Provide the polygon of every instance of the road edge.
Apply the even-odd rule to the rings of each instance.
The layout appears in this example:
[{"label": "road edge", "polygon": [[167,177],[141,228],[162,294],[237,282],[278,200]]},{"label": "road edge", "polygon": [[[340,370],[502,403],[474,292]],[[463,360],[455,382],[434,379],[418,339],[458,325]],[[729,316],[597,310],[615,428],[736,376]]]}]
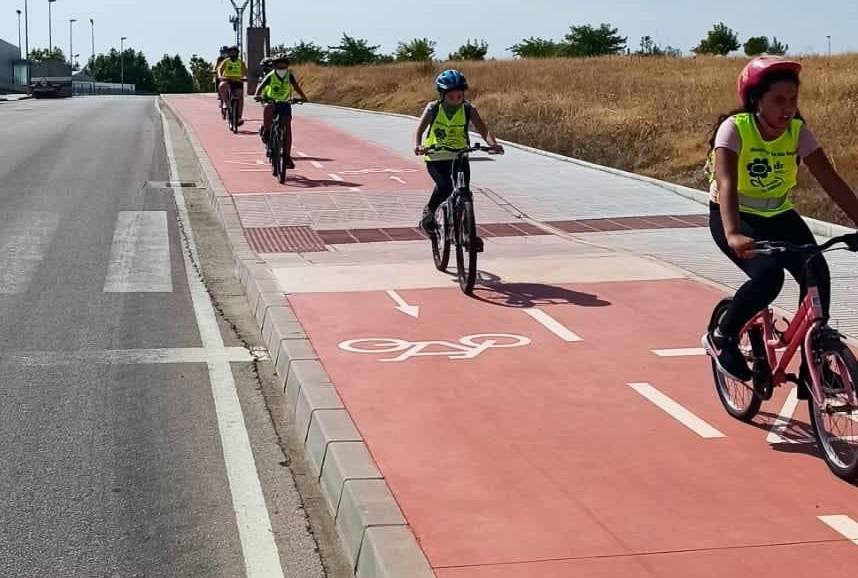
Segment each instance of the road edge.
[{"label": "road edge", "polygon": [[285,295],[280,290],[271,268],[248,244],[232,197],[225,189],[221,180],[193,129],[171,105],[169,98],[159,97],[161,103],[173,116],[193,148],[208,188],[208,200],[223,226],[232,249],[236,276],[242,286],[277,373],[279,385],[294,425],[293,430],[303,447],[305,459],[317,480],[354,575],[358,578],[387,578],[392,577],[427,578],[435,576],[424,553],[357,429]]}]

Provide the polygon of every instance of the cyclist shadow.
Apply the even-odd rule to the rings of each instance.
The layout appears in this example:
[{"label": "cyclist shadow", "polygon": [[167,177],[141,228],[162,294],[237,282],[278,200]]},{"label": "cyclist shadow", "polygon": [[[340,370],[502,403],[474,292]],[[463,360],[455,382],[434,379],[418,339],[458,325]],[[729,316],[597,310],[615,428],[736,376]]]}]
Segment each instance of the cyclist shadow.
[{"label": "cyclist shadow", "polygon": [[319,162],[332,162],[335,160],[330,158],[316,157],[305,157],[297,156],[293,155],[293,159],[296,163],[303,162],[310,162],[314,161]]},{"label": "cyclist shadow", "polygon": [[307,177],[290,172],[288,178],[286,185],[298,188],[307,189],[330,187],[361,187],[363,184],[346,181],[342,181],[330,179],[311,179]]},{"label": "cyclist shadow", "polygon": [[[790,454],[802,454],[822,459],[822,455],[818,449],[813,430],[810,424],[796,418],[792,418],[785,428],[778,430],[777,434],[783,441],[769,442],[772,449],[778,452]],[[775,413],[760,411],[757,418],[765,418],[747,423],[767,434],[771,433],[773,425],[781,416]]]},{"label": "cyclist shadow", "polygon": [[473,297],[478,300],[489,304],[512,308],[528,308],[536,306],[558,304],[570,304],[585,307],[603,307],[612,305],[611,302],[603,300],[596,295],[572,290],[563,287],[538,283],[504,283],[501,277],[485,271],[479,271],[478,284],[474,289]]}]

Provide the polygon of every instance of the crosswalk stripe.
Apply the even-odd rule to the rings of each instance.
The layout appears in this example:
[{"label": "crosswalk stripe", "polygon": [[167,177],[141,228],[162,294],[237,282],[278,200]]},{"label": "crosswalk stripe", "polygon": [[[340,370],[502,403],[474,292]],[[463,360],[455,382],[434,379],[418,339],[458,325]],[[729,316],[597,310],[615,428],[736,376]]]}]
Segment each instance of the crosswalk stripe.
[{"label": "crosswalk stripe", "polygon": [[59,214],[43,211],[21,211],[14,219],[10,225],[5,227],[0,236],[0,294],[9,295],[25,293],[56,233],[60,220]]},{"label": "crosswalk stripe", "polygon": [[166,211],[124,211],[119,213],[112,246],[108,271],[104,287],[105,293],[160,292],[173,292],[167,215]]}]

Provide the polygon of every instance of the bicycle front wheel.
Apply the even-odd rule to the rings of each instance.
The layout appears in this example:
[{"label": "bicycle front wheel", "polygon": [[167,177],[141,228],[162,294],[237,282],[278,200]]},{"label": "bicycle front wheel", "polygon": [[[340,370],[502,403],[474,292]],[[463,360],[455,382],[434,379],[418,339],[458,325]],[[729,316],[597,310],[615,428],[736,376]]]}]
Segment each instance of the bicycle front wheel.
[{"label": "bicycle front wheel", "polygon": [[231,102],[231,124],[230,128],[233,133],[237,135],[238,129],[238,100],[234,98]]},{"label": "bicycle front wheel", "polygon": [[272,168],[272,176],[279,176],[279,169],[281,152],[282,148],[280,134],[279,130],[275,127],[271,129],[269,137],[269,156]]},{"label": "bicycle front wheel", "polygon": [[434,263],[437,269],[442,272],[446,271],[449,264],[450,252],[450,238],[449,231],[450,223],[448,206],[445,202],[436,212],[436,227],[430,234],[430,241],[432,245],[432,250]]},{"label": "bicycle front wheel", "polygon": [[458,206],[455,227],[457,235],[456,251],[457,271],[460,288],[467,296],[472,294],[477,274],[477,248],[476,241],[477,237],[473,201],[469,199],[460,201]]},{"label": "bicycle front wheel", "polygon": [[[719,398],[724,408],[731,417],[742,421],[749,422],[758,414],[762,401],[750,386],[722,373],[713,358],[712,363],[713,378]],[[710,332],[717,326],[729,307],[732,299],[724,299],[718,304],[713,312],[709,327]],[[750,364],[753,360],[753,350],[749,333],[745,330],[740,337],[739,347]]]},{"label": "bicycle front wheel", "polygon": [[855,406],[855,389],[858,384],[858,362],[849,347],[841,341],[829,339],[830,343],[824,343],[814,356],[822,383],[823,399],[817,400],[812,395],[808,402],[812,427],[820,449],[829,468],[837,476],[848,481],[858,481],[858,410]]}]

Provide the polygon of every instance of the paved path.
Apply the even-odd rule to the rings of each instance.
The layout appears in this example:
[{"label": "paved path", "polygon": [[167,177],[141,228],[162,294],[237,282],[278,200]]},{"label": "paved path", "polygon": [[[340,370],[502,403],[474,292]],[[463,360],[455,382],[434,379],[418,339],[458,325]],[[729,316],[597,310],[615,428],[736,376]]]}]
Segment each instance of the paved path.
[{"label": "paved path", "polygon": [[[244,180],[222,151],[259,148],[255,137],[230,137],[207,97],[184,97],[170,101],[198,137],[233,197],[247,239],[267,264],[303,328],[437,577],[478,577],[835,575],[858,560],[853,526],[858,518],[856,490],[832,477],[810,441],[806,410],[793,404],[793,391],[781,390],[752,425],[737,423],[724,413],[713,390],[710,365],[697,348],[711,308],[724,294],[699,280],[700,276],[733,286],[742,280],[707,238],[705,208],[661,187],[514,148],[498,160],[473,163],[478,217],[487,241],[476,298],[463,297],[451,276],[433,271],[426,242],[412,229],[427,194],[403,190],[400,183],[355,179],[353,189],[314,192],[296,186],[277,188],[265,173]],[[330,146],[330,139],[361,143],[363,168],[398,168],[415,166],[408,154],[413,120],[309,105],[296,110],[296,147],[311,158],[325,158],[325,171],[340,175],[357,167],[352,149]],[[841,304],[836,313],[843,328],[853,328],[854,266],[837,257],[833,262]]]}]

